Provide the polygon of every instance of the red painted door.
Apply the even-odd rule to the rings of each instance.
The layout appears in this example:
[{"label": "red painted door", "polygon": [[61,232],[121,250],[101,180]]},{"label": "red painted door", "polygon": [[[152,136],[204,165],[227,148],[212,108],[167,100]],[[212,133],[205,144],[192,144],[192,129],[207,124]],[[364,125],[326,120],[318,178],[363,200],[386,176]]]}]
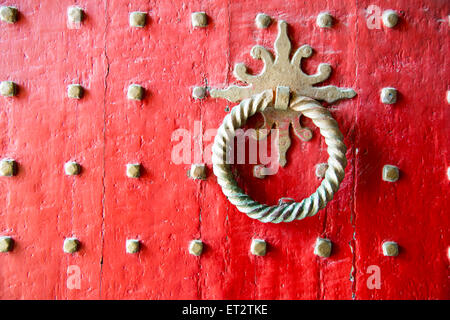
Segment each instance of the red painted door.
[{"label": "red painted door", "polygon": [[[57,1],[1,0],[1,5],[19,9],[16,23],[0,23],[0,81],[13,81],[17,86],[16,96],[0,98],[0,157],[17,161],[14,177],[0,177],[0,236],[14,239],[12,250],[0,254],[0,298],[31,299],[450,299],[448,277],[449,253],[449,111],[448,98],[449,4],[447,0],[355,1],[136,1],[120,0],[75,2],[84,12],[82,23],[68,24],[67,8],[76,4],[70,0]],[[259,73],[263,63],[250,57],[249,51],[256,43],[272,50],[277,33],[277,20],[288,22],[288,32],[294,49],[309,43],[315,53],[301,65],[306,74],[314,74],[320,62],[330,63],[334,72],[325,83],[354,89],[358,96],[327,106],[338,123],[348,150],[345,177],[333,200],[315,216],[289,223],[265,224],[251,219],[226,200],[210,164],[211,130],[217,129],[235,103],[213,98],[193,99],[193,87],[222,88],[238,82],[232,73],[235,63],[244,62],[253,73]],[[300,200],[310,195],[320,184],[314,165],[328,161],[324,138],[309,120],[304,123],[313,129],[313,140],[304,143],[293,136],[286,166],[262,180],[252,177],[252,165],[235,165],[235,175],[241,188],[260,203],[276,204],[281,196]],[[332,254],[326,259],[313,254],[317,237],[331,240]],[[187,176],[192,163],[207,162],[207,180],[193,180]],[[396,183],[382,180],[382,170],[386,164],[397,166],[401,175]],[[249,249],[252,239],[264,239],[268,246],[266,256],[254,256]],[[395,104],[381,103],[380,91],[388,86],[397,89],[398,96]],[[146,26],[140,28],[129,26],[130,12],[147,12]],[[137,84],[146,89],[142,100],[127,99],[128,85]],[[392,8],[400,18],[393,29],[383,24],[382,13]],[[315,21],[319,13],[327,11],[333,16],[333,26],[321,29]],[[399,248],[398,257],[384,256],[382,246],[385,241],[395,241]],[[191,13],[207,12],[207,27],[192,27]],[[79,84],[85,89],[81,100],[67,97],[67,85]],[[274,20],[267,29],[256,27],[255,16],[262,11]],[[188,245],[194,238],[203,241],[204,249],[200,256],[189,254]],[[81,170],[77,175],[65,175],[64,164],[70,160],[79,163]],[[173,159],[173,152],[183,142],[191,152],[181,161]],[[78,252],[63,252],[65,238],[78,238]],[[126,164],[141,164],[140,178],[128,178]],[[126,253],[126,239],[139,239],[140,249],[138,253]]]}]

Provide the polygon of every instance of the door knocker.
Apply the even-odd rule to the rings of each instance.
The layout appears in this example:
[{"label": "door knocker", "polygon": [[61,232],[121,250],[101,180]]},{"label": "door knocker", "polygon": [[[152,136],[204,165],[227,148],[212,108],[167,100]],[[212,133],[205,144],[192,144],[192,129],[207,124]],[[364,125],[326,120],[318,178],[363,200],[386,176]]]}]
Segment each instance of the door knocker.
[{"label": "door knocker", "polygon": [[[323,100],[331,104],[340,99],[351,98],[356,95],[355,90],[339,88],[329,85],[321,87],[312,86],[323,81],[330,77],[331,69],[329,64],[319,64],[317,75],[307,75],[301,69],[301,59],[310,57],[313,51],[309,45],[300,46],[290,60],[291,44],[287,34],[287,23],[281,20],[278,24],[278,34],[274,44],[275,60],[269,50],[257,45],[252,48],[251,54],[254,59],[261,59],[265,66],[259,75],[249,75],[244,64],[235,64],[234,75],[249,86],[231,86],[224,90],[216,89],[210,91],[213,98],[224,98],[232,102],[239,102],[224,119],[218,130],[212,149],[213,171],[223,192],[231,203],[251,218],[271,223],[289,222],[314,215],[332,199],[344,177],[344,171],[347,164],[345,144],[337,123],[328,110],[316,100]],[[227,149],[234,137],[235,131],[246,123],[247,119],[258,112],[262,113],[265,121],[264,127],[270,129],[274,124],[278,126],[278,159],[281,166],[287,164],[285,155],[290,145],[289,126],[292,125],[295,133],[301,140],[308,141],[312,136],[312,132],[307,128],[302,128],[299,121],[301,115],[310,118],[324,136],[329,158],[324,180],[313,194],[300,202],[290,202],[282,201],[277,205],[271,206],[257,202],[244,193],[235,180],[231,171],[230,164],[226,164]],[[284,124],[280,126],[280,118]]]}]

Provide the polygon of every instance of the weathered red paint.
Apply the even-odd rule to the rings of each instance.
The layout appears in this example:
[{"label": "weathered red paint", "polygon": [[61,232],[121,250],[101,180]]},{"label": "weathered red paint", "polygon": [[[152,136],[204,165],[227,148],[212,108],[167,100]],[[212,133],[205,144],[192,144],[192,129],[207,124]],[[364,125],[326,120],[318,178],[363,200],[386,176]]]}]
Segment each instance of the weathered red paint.
[{"label": "weathered red paint", "polygon": [[[444,98],[448,87],[448,1],[401,0],[393,4],[388,1],[170,1],[78,1],[88,14],[80,30],[66,28],[66,9],[73,1],[24,1],[0,3],[18,6],[21,20],[12,25],[0,23],[1,80],[11,79],[21,86],[18,97],[0,99],[0,156],[16,158],[20,168],[17,177],[0,179],[0,235],[12,235],[17,242],[13,252],[0,255],[0,298],[89,299],[353,299],[449,299],[447,250],[449,245],[448,190],[448,106]],[[190,91],[195,84],[222,87],[235,81],[231,71],[235,62],[244,62],[258,72],[262,64],[250,58],[249,51],[255,43],[271,48],[276,34],[276,23],[264,31],[254,27],[254,18],[259,11],[287,21],[294,47],[309,43],[316,52],[302,67],[311,74],[322,61],[332,64],[334,71],[327,83],[356,89],[358,96],[330,107],[344,135],[349,163],[345,178],[333,201],[314,217],[292,223],[275,225],[251,220],[226,201],[210,168],[207,181],[192,181],[185,175],[190,166],[171,163],[172,132],[180,127],[193,131],[195,121],[202,121],[203,130],[218,127],[231,104],[217,99],[192,100]],[[314,174],[314,165],[327,159],[325,144],[316,129],[313,138],[308,144],[293,138],[286,167],[264,180],[251,178],[251,166],[239,166],[239,182],[254,199],[273,204],[281,197],[304,198],[320,184]],[[365,9],[371,4],[400,12],[401,22],[395,29],[367,29]],[[317,236],[326,237],[333,241],[333,255],[324,261],[312,253]],[[127,25],[130,11],[149,11],[149,26],[134,30]],[[379,102],[379,90],[391,85],[401,92],[397,105],[385,105]],[[133,82],[143,85],[148,93],[141,103],[126,100],[126,87]],[[402,176],[396,184],[381,181],[381,170],[384,164],[398,165]],[[252,237],[264,238],[270,246],[266,257],[253,257],[249,251]],[[81,269],[81,289],[67,289],[67,267],[75,264]],[[331,30],[322,30],[314,24],[318,13],[328,9],[337,21]],[[190,12],[206,11],[210,19],[208,28],[193,30],[190,24]],[[83,100],[75,101],[66,98],[66,85],[79,82],[88,90]],[[367,288],[367,268],[374,264],[381,268],[381,289]],[[74,235],[83,243],[81,251],[72,255],[62,253],[63,238]],[[401,251],[397,258],[383,257],[380,244],[385,240],[398,241]],[[124,165],[141,161],[145,171],[140,179],[127,179]],[[74,178],[63,175],[63,163],[74,159],[82,165],[82,174]],[[201,238],[207,246],[200,259],[187,253],[189,240]],[[144,247],[138,255],[125,254],[125,239],[139,238]]]}]

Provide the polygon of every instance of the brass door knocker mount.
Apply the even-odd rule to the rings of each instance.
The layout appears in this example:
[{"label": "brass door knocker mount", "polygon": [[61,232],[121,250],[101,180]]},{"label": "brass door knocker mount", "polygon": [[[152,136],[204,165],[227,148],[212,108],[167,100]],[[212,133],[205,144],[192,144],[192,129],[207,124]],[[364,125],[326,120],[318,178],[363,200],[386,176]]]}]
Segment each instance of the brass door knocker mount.
[{"label": "brass door knocker mount", "polygon": [[[332,103],[340,99],[351,98],[356,95],[355,90],[339,88],[331,85],[320,87],[312,86],[327,79],[331,72],[331,66],[323,63],[319,65],[317,74],[307,75],[301,69],[301,59],[310,57],[313,52],[310,46],[304,45],[297,49],[290,60],[291,44],[287,34],[287,23],[281,20],[278,24],[278,35],[274,45],[276,55],[275,59],[267,49],[258,45],[254,46],[251,51],[252,58],[263,60],[265,66],[259,75],[249,75],[245,64],[235,64],[234,75],[248,86],[231,86],[226,89],[211,90],[211,96],[215,98],[224,98],[232,102],[239,102],[224,119],[215,138],[212,150],[213,171],[223,192],[231,203],[250,217],[265,222],[288,222],[314,215],[332,199],[344,177],[344,172],[347,162],[345,154],[347,149],[337,123],[326,108],[316,100],[321,100]],[[306,142],[312,138],[312,130],[301,127],[300,120],[301,115],[310,118],[325,139],[329,156],[328,167],[324,179],[316,191],[309,197],[299,202],[280,201],[278,205],[270,206],[258,203],[249,197],[238,185],[227,162],[227,152],[236,130],[244,125],[247,119],[258,112],[262,114],[265,122],[262,128],[269,129],[275,124],[278,129],[278,161],[281,166],[286,166],[286,153],[290,145],[289,126],[292,125],[295,135]],[[258,139],[264,138],[265,134],[257,134]]]}]

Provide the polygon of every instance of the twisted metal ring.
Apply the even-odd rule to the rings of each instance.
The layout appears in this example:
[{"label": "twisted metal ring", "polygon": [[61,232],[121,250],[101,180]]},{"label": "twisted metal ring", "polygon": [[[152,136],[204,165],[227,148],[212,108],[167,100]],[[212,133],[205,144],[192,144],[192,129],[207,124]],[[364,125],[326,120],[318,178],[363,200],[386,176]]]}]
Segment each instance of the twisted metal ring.
[{"label": "twisted metal ring", "polygon": [[270,105],[273,99],[273,93],[270,89],[242,101],[239,105],[236,105],[224,119],[215,138],[212,150],[213,171],[222,190],[230,202],[236,206],[238,210],[246,214],[251,218],[264,222],[278,223],[304,219],[306,217],[314,215],[328,203],[333,197],[344,177],[344,170],[347,164],[346,155],[346,147],[343,141],[343,136],[338,127],[337,123],[328,110],[312,99],[304,97],[296,97],[291,100],[289,107],[300,112],[305,116],[311,119],[320,130],[321,135],[324,136],[329,156],[328,163],[329,167],[326,171],[324,179],[316,191],[309,197],[304,199],[300,202],[284,203],[272,206],[261,204],[248,196],[237,184],[230,169],[230,165],[226,163],[227,150],[235,136],[235,130],[243,126],[249,117],[263,110]]}]

